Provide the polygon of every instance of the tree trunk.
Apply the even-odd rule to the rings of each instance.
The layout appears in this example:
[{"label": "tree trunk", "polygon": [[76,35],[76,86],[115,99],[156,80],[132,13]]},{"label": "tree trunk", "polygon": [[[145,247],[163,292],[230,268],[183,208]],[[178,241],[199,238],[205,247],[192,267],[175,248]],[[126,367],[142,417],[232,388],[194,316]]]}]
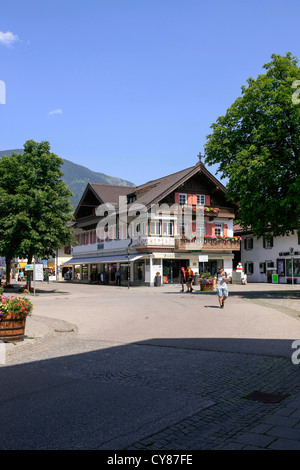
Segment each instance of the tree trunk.
[{"label": "tree trunk", "polygon": [[[31,276],[33,276],[33,272],[32,274],[27,272],[27,277],[26,282],[27,287],[30,291],[32,278]],[[28,254],[27,260],[27,264],[32,264],[33,256],[32,254]],[[31,275],[28,276],[28,274],[29,274]]]},{"label": "tree trunk", "polygon": [[7,258],[5,258],[6,262],[6,283],[9,284],[10,284],[10,280],[11,266],[11,259]]}]

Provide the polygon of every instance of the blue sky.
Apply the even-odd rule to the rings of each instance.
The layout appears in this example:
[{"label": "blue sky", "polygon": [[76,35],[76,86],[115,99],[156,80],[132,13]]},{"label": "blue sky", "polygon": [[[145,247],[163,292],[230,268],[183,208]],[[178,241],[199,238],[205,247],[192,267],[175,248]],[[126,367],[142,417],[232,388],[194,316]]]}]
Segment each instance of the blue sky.
[{"label": "blue sky", "polygon": [[241,0],[42,0],[12,0],[1,3],[0,22],[0,79],[6,84],[6,104],[0,104],[0,150],[23,147],[26,140],[49,140],[53,153],[94,170],[129,180],[137,184],[192,166],[197,162],[197,155],[203,148],[212,123],[228,108],[239,95],[248,78],[263,73],[262,65],[268,62],[272,53],[284,55],[288,51],[300,59],[299,21],[300,11],[300,0],[254,0],[250,2]]}]

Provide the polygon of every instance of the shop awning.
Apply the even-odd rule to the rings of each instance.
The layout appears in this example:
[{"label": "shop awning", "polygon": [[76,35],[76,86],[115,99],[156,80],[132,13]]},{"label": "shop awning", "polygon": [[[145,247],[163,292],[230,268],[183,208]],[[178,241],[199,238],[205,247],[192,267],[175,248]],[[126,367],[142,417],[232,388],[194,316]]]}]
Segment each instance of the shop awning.
[{"label": "shop awning", "polygon": [[[107,256],[99,257],[91,258],[93,257],[87,258],[74,258],[69,260],[65,263],[60,266],[64,266],[74,265],[87,264],[109,263],[127,262],[128,260],[128,256],[126,255],[118,255],[114,256]],[[134,261],[138,259],[143,258],[143,254],[139,255],[129,255],[129,261]]]},{"label": "shop awning", "polygon": [[27,262],[19,262],[19,266],[18,267],[22,269],[26,267],[25,266],[27,265]]}]

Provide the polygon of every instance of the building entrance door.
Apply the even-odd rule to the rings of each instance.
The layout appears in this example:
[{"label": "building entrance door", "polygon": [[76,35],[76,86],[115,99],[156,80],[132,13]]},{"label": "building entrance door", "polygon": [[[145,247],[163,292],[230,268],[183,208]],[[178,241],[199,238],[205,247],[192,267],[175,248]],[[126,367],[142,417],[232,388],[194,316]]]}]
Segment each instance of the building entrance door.
[{"label": "building entrance door", "polygon": [[167,260],[163,260],[163,283],[180,283],[180,277],[181,267],[187,268],[189,264],[189,260],[183,260],[165,259]]}]

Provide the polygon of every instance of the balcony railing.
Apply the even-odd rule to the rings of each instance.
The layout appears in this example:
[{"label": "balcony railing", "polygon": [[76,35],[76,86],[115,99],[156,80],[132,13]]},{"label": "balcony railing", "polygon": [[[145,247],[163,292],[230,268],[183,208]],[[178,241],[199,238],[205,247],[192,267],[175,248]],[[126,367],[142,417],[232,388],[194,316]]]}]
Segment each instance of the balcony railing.
[{"label": "balcony railing", "polygon": [[195,250],[208,251],[215,251],[224,250],[233,251],[231,250],[240,251],[240,238],[234,237],[227,237],[223,238],[196,238],[192,240],[186,239],[175,239],[175,251],[191,251]]}]

